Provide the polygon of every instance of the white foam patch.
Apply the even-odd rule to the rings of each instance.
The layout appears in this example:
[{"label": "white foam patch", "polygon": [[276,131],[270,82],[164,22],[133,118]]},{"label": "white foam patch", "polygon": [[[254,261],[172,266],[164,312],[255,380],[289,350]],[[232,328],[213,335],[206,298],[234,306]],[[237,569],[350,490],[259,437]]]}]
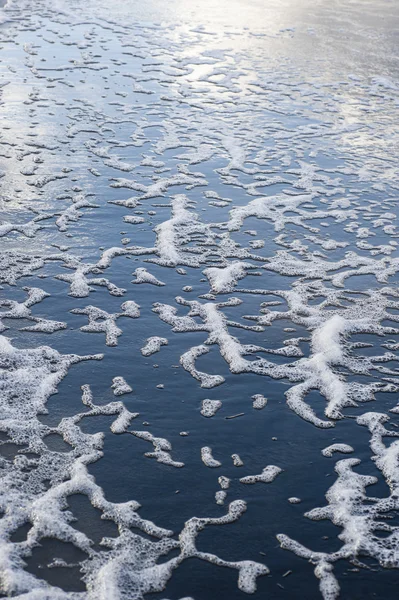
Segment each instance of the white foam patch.
[{"label": "white foam patch", "polygon": [[159,352],[162,346],[168,345],[168,339],[156,336],[152,336],[146,340],[145,345],[141,349],[141,353],[145,356],[149,356],[157,352]]},{"label": "white foam patch", "polygon": [[131,282],[137,284],[143,284],[148,283],[157,286],[163,286],[166,284],[159,280],[155,276],[148,272],[146,268],[142,267],[138,267],[133,274],[137,278]]},{"label": "white foam patch", "polygon": [[202,402],[201,414],[204,416],[209,418],[214,416],[218,410],[222,407],[222,402],[218,400],[204,399]]},{"label": "white foam patch", "polygon": [[147,185],[131,180],[120,178],[115,178],[113,183],[110,186],[114,188],[125,188],[134,190],[140,192],[138,199],[141,200],[150,199],[164,196],[165,192],[171,187],[184,185],[192,187],[206,185],[207,183],[205,179],[183,174],[171,175],[169,178],[159,178],[159,180],[154,183]]},{"label": "white foam patch", "polygon": [[234,453],[231,457],[233,461],[233,463],[235,467],[239,467],[244,466],[244,463],[241,458],[238,454]]},{"label": "white foam patch", "polygon": [[[354,560],[363,555],[372,557],[385,567],[397,567],[399,558],[396,545],[392,543],[397,533],[397,526],[391,526],[384,518],[387,512],[397,509],[397,495],[399,480],[397,472],[397,464],[399,448],[399,441],[394,441],[389,445],[383,444],[383,437],[397,438],[399,434],[386,429],[384,424],[390,420],[385,414],[368,412],[357,418],[357,424],[367,426],[371,435],[371,448],[374,453],[373,459],[377,468],[382,474],[389,487],[389,496],[380,498],[368,498],[367,487],[378,482],[377,477],[360,474],[353,470],[361,461],[355,458],[340,460],[336,465],[337,480],[327,492],[327,506],[309,511],[306,515],[313,520],[329,519],[337,526],[343,528],[339,537],[343,543],[342,547],[334,553],[312,552],[301,544],[282,534],[278,536],[281,546],[305,558],[312,556],[312,562],[316,564],[315,573],[320,580],[320,590],[324,599],[338,598],[340,587],[333,573],[333,563],[340,559],[349,557]],[[379,530],[387,533],[385,537],[378,536]]]},{"label": "white foam patch", "polygon": [[140,224],[145,222],[145,220],[143,217],[128,215],[123,217],[123,221],[130,224]]},{"label": "white foam patch", "polygon": [[215,498],[216,504],[221,505],[223,505],[227,496],[227,493],[223,490],[218,490],[215,494]]},{"label": "white foam patch", "polygon": [[[172,532],[140,517],[137,513],[139,503],[132,501],[117,504],[107,501],[102,490],[87,471],[87,464],[102,457],[103,434],[84,434],[78,425],[82,419],[99,415],[113,415],[117,417],[111,426],[113,433],[125,433],[130,423],[138,414],[128,412],[121,401],[99,406],[95,404],[89,385],[82,386],[82,400],[87,410],[72,417],[63,418],[57,428],[50,428],[40,423],[36,416],[45,410],[45,403],[72,364],[91,358],[98,359],[102,356],[84,357],[62,355],[47,347],[25,350],[15,349],[5,337],[0,336],[0,353],[2,388],[6,396],[7,413],[1,421],[1,427],[17,445],[27,444],[29,452],[39,454],[41,460],[28,458],[20,453],[16,461],[4,461],[3,474],[6,493],[1,500],[7,515],[2,519],[3,537],[3,589],[9,594],[35,598],[72,598],[71,594],[54,587],[23,570],[23,557],[29,556],[42,539],[49,537],[72,544],[89,556],[82,564],[87,591],[79,596],[90,598],[128,597],[135,590],[140,590],[140,596],[155,587],[161,591],[174,570],[183,560],[192,556],[238,570],[240,589],[247,592],[255,592],[257,576],[267,574],[267,567],[250,561],[228,562],[214,555],[198,551],[194,543],[197,535],[206,525],[231,523],[238,519],[247,508],[242,500],[231,503],[226,514],[216,519],[196,518],[187,521],[177,541],[171,538]],[[69,495],[84,494],[93,506],[101,511],[104,518],[113,521],[119,528],[117,537],[103,539],[101,543],[108,551],[95,550],[90,539],[70,524],[72,515],[66,508]],[[72,447],[70,452],[56,452],[49,450],[43,441],[48,434],[57,432]],[[26,541],[16,546],[9,541],[9,536],[25,523],[31,525]],[[180,550],[179,556],[169,559],[159,570],[158,558],[176,548]],[[135,432],[136,436],[151,440],[155,446],[165,446],[165,441]],[[146,538],[131,531],[131,527],[150,536]],[[42,485],[50,476],[50,487]],[[29,465],[28,475],[23,475]],[[9,370],[3,369],[7,363]]]},{"label": "white foam patch", "polygon": [[172,459],[170,454],[172,447],[169,441],[163,438],[156,437],[148,431],[131,431],[130,433],[135,436],[139,438],[152,443],[154,448],[154,452],[146,452],[145,456],[149,458],[155,458],[159,462],[163,464],[175,467],[180,468],[184,466],[184,462],[175,461]]},{"label": "white foam patch", "polygon": [[30,221],[22,224],[12,223],[8,222],[4,222],[0,223],[0,237],[6,236],[12,232],[18,232],[29,238],[34,237],[37,231],[39,231],[43,226],[36,224],[43,218],[36,217]]},{"label": "white foam patch", "polygon": [[193,205],[185,195],[180,194],[173,197],[171,205],[172,210],[172,214],[171,218],[156,226],[154,230],[156,234],[156,240],[155,253],[159,257],[153,261],[161,265],[170,267],[179,265],[192,266],[198,266],[202,261],[202,257],[191,252],[186,246],[193,236],[200,234],[211,236],[210,227],[200,222],[197,214],[189,210]]},{"label": "white foam patch", "polygon": [[253,401],[252,405],[254,409],[260,410],[264,408],[267,405],[268,399],[266,398],[261,394],[256,394],[252,396]]},{"label": "white foam patch", "polygon": [[70,223],[78,221],[81,215],[80,209],[85,208],[98,208],[99,205],[91,203],[89,200],[87,200],[84,194],[78,194],[72,198],[72,205],[63,211],[61,215],[56,219],[56,225],[61,232],[67,231]]},{"label": "white foam patch", "polygon": [[203,272],[210,283],[211,287],[211,292],[215,294],[232,292],[236,284],[247,275],[247,269],[253,268],[251,264],[237,261],[224,268],[218,268],[214,267],[206,269]]},{"label": "white foam patch", "polygon": [[218,479],[218,482],[222,489],[225,490],[229,488],[230,486],[231,481],[228,477],[224,476],[220,476]]},{"label": "white foam patch", "polygon": [[110,263],[111,258],[121,253],[115,254],[117,249],[111,248],[108,253],[105,252],[102,259],[97,264],[80,264],[76,257],[64,266],[75,270],[72,274],[59,274],[54,277],[70,284],[70,290],[69,295],[78,298],[87,297],[93,289],[91,286],[95,285],[107,288],[110,294],[114,296],[122,296],[127,290],[119,288],[104,277],[86,277],[91,273],[101,273],[100,266],[106,268]]},{"label": "white foam patch", "polygon": [[337,452],[347,454],[354,452],[354,449],[350,445],[341,443],[335,443],[323,449],[322,452],[323,456],[330,457],[335,453]]},{"label": "white foam patch", "polygon": [[269,483],[273,481],[282,471],[282,469],[274,465],[269,465],[263,469],[261,474],[256,475],[252,475],[240,478],[240,482],[246,484],[254,484],[258,482]]},{"label": "white foam patch", "polygon": [[209,352],[209,347],[202,345],[193,347],[187,352],[182,355],[180,359],[180,362],[184,369],[189,372],[192,376],[200,382],[201,387],[209,389],[217,386],[221,384],[225,381],[224,377],[217,375],[213,375],[200,371],[195,368],[195,360],[200,356]]},{"label": "white foam patch", "polygon": [[87,315],[89,320],[89,324],[81,327],[80,330],[89,333],[105,333],[105,343],[109,346],[114,346],[118,345],[118,337],[122,335],[122,331],[116,324],[116,320],[121,317],[137,318],[139,315],[138,306],[132,301],[127,301],[121,305],[123,312],[111,314],[94,306],[90,305],[82,309],[77,308],[70,311],[74,314]]},{"label": "white foam patch", "polygon": [[222,463],[217,460],[213,457],[212,450],[210,447],[206,446],[201,448],[201,458],[206,467],[215,468],[222,466]]},{"label": "white foam patch", "polygon": [[118,396],[130,393],[133,391],[131,387],[126,381],[123,377],[119,376],[113,378],[111,387],[115,396]]},{"label": "white foam patch", "polygon": [[50,295],[39,288],[24,287],[23,289],[27,294],[27,298],[24,302],[20,302],[8,300],[0,300],[0,307],[6,307],[9,309],[0,312],[0,332],[4,331],[8,328],[2,322],[2,318],[13,319],[27,319],[35,324],[21,328],[21,331],[48,333],[52,333],[67,328],[67,323],[36,317],[32,315],[31,307],[39,303]]}]

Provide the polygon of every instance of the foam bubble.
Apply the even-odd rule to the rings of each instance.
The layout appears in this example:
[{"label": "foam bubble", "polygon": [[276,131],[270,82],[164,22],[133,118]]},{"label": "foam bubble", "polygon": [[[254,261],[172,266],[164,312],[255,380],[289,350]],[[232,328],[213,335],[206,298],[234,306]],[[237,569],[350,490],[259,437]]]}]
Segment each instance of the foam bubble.
[{"label": "foam bubble", "polygon": [[268,399],[263,396],[264,395],[258,394],[256,394],[252,396],[253,402],[253,408],[260,410],[264,408],[267,405]]},{"label": "foam bubble", "polygon": [[282,471],[282,469],[274,465],[269,465],[263,469],[261,474],[257,475],[253,475],[240,478],[240,482],[246,484],[253,484],[258,482],[269,483],[273,481]]},{"label": "foam bubble", "polygon": [[113,378],[111,387],[114,391],[114,396],[118,396],[130,393],[133,391],[129,384],[127,384],[127,383],[123,377],[119,376]]},{"label": "foam bubble", "polygon": [[354,452],[354,450],[350,445],[341,443],[335,443],[323,449],[322,452],[323,456],[330,457],[336,452],[344,453],[346,454]]},{"label": "foam bubble", "polygon": [[212,448],[206,446],[201,448],[201,458],[206,467],[215,468],[222,466],[222,463],[215,459],[214,458],[212,452]]},{"label": "foam bubble", "polygon": [[145,356],[149,356],[155,353],[160,351],[161,347],[168,344],[168,339],[156,336],[152,336],[146,340],[145,345],[141,349],[141,353]]},{"label": "foam bubble", "polygon": [[222,402],[217,400],[204,399],[206,400],[202,400],[202,403],[201,414],[206,417],[213,417],[216,413],[222,406]]}]

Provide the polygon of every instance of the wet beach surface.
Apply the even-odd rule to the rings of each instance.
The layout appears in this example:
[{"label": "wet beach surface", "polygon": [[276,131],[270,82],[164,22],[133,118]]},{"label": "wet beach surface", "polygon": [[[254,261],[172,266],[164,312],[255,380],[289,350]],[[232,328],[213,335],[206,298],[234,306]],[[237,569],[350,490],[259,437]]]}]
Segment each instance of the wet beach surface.
[{"label": "wet beach surface", "polygon": [[98,600],[239,600],[244,598],[386,600],[395,597],[399,566],[398,243],[398,16],[395,2],[244,2],[179,2],[10,0],[0,12],[0,86],[2,117],[0,125],[0,388],[1,392],[0,595],[27,600],[63,599]]}]

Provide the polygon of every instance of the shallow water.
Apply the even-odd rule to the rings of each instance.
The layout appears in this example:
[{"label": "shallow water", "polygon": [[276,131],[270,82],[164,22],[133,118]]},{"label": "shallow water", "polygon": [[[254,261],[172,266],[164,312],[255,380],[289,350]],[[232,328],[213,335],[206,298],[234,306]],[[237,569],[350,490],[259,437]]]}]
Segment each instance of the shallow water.
[{"label": "shallow water", "polygon": [[[1,147],[0,370],[1,399],[0,589],[3,596],[25,599],[238,600],[248,594],[255,598],[390,599],[398,581],[399,553],[398,331],[397,122],[398,92],[396,2],[245,2],[134,2],[9,0],[0,14]],[[202,400],[221,401],[212,417],[203,416]]]}]

